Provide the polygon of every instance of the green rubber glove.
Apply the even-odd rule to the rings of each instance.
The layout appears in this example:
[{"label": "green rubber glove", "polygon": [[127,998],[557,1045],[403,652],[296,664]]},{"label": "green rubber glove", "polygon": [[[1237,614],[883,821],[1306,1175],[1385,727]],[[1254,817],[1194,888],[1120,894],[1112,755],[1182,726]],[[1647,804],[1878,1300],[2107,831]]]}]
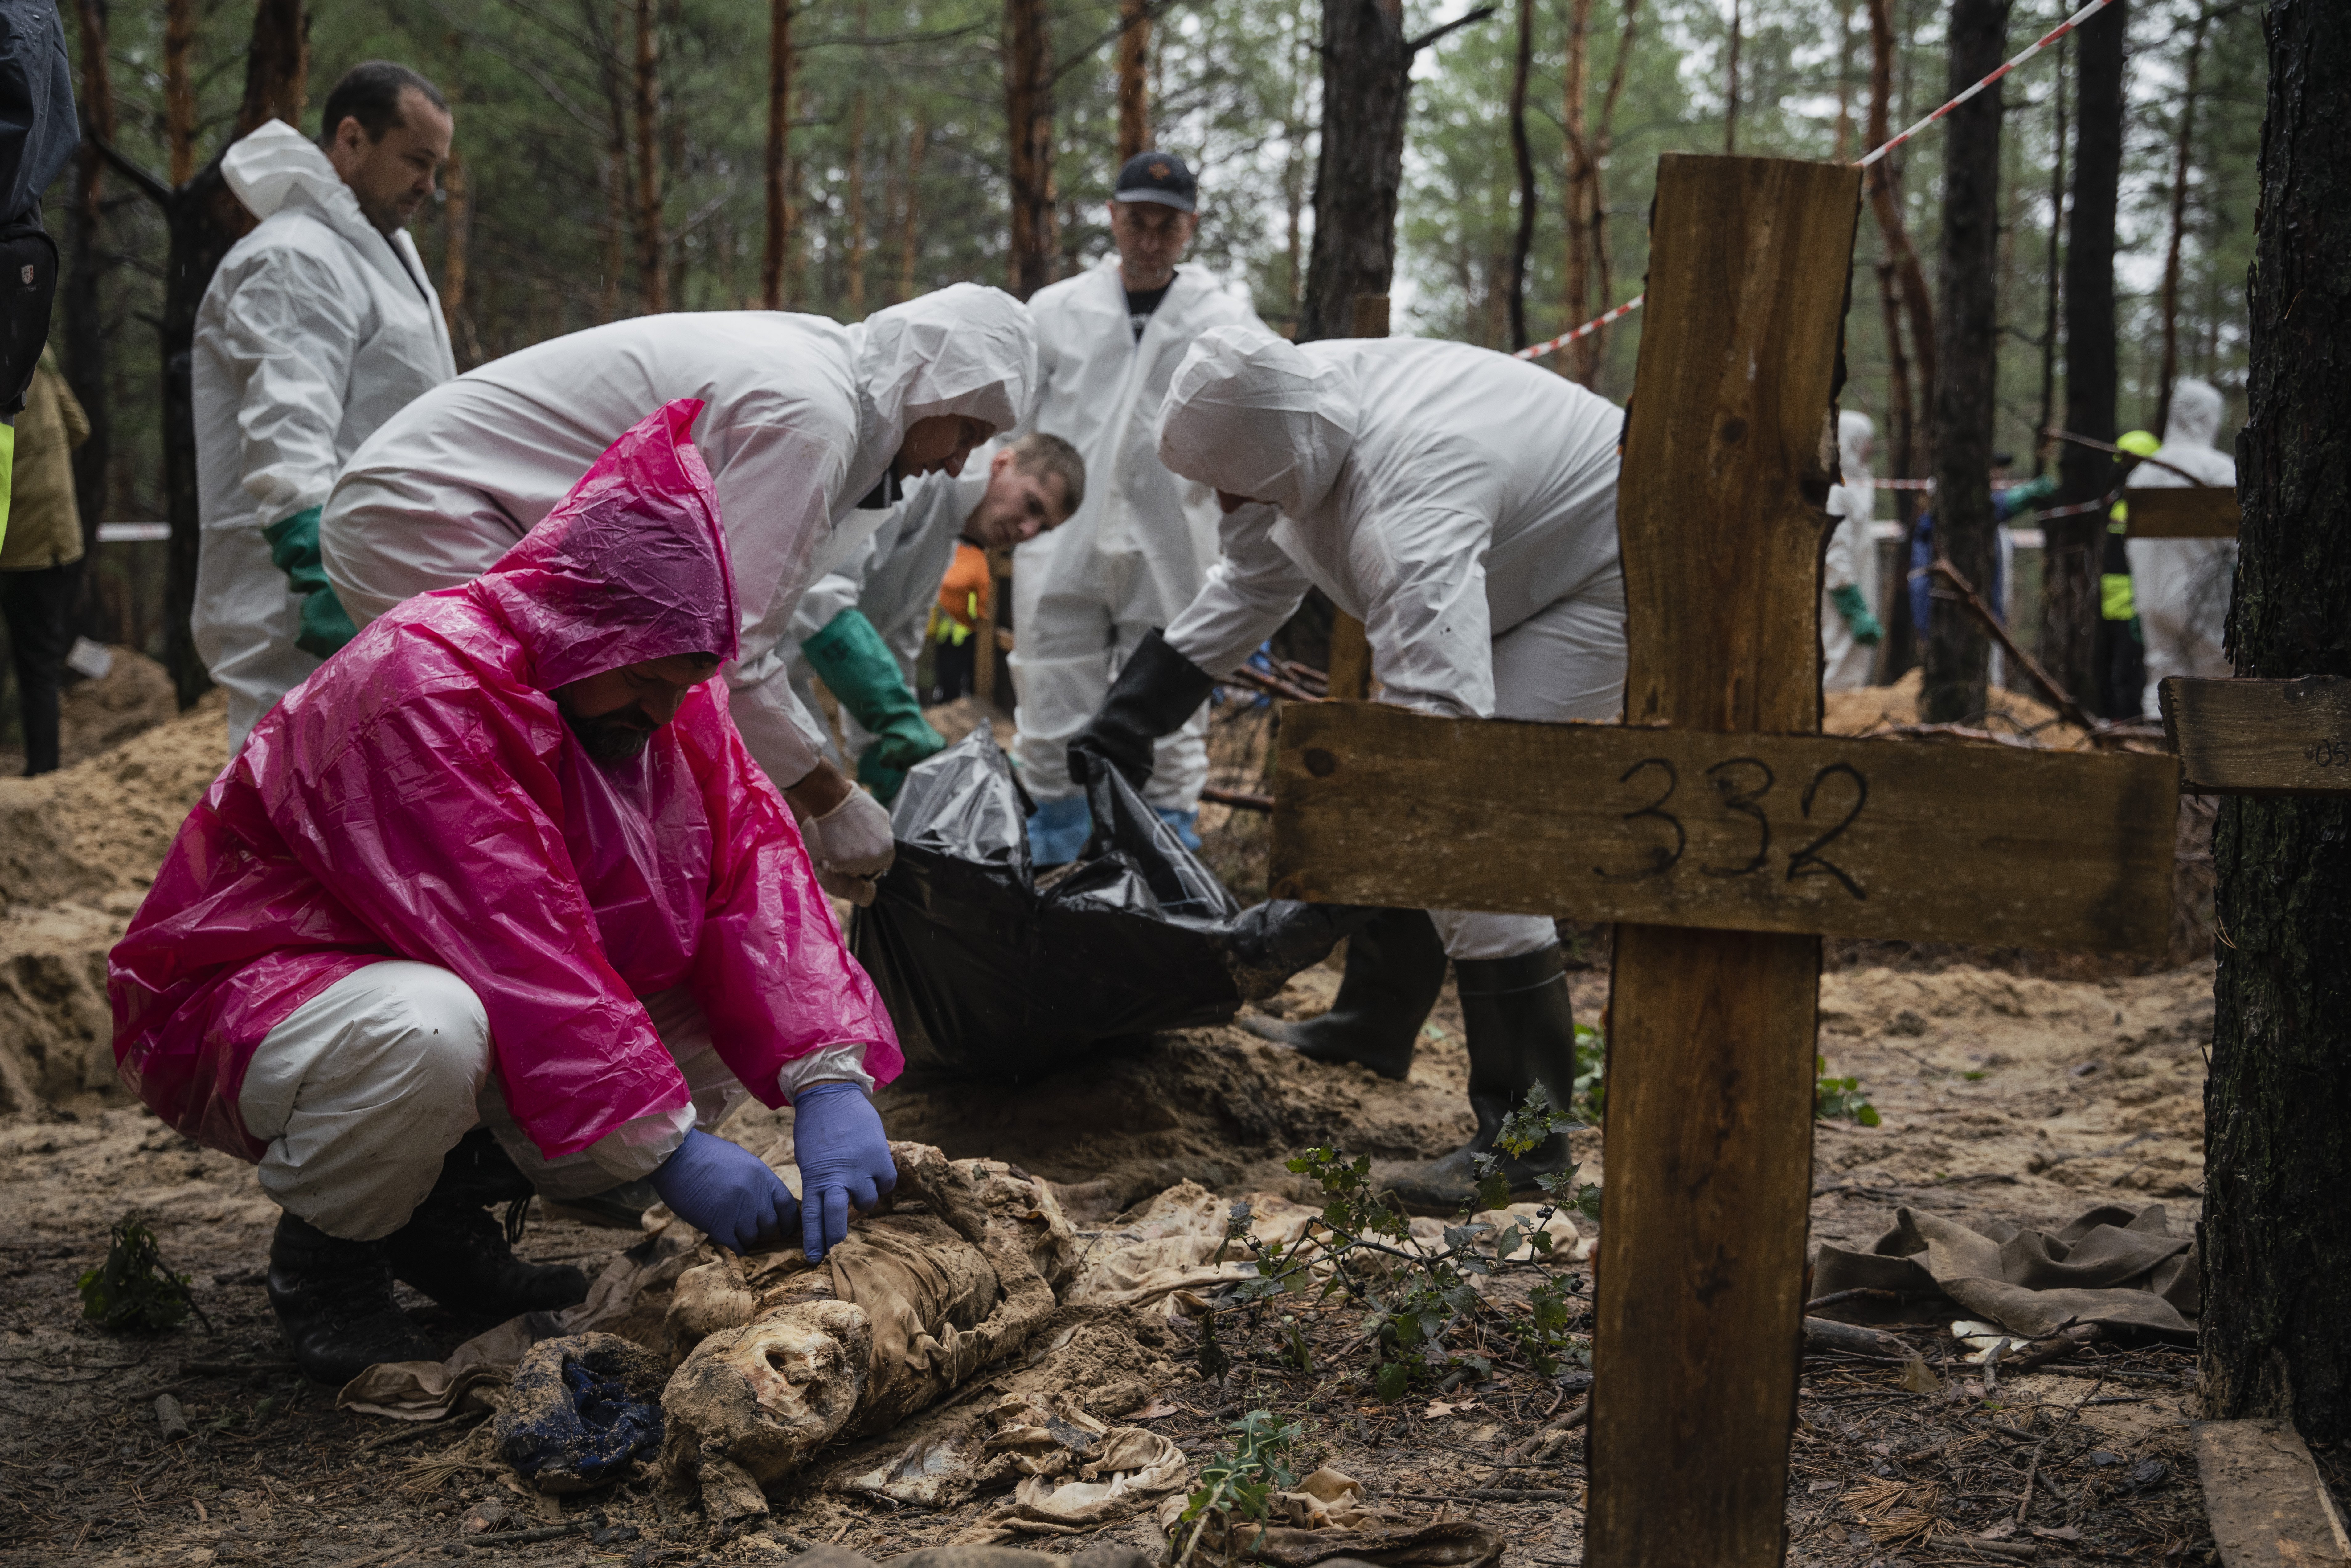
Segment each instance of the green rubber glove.
[{"label": "green rubber glove", "polygon": [[926,723],[894,657],[871,622],[858,609],[842,610],[820,633],[802,643],[802,651],[831,693],[875,738],[858,758],[858,777],[885,802],[893,797],[908,768],[946,747],[944,739]]},{"label": "green rubber glove", "polygon": [[1844,621],[1855,641],[1862,646],[1876,646],[1883,638],[1883,625],[1868,608],[1857,585],[1848,584],[1831,591],[1830,598]]},{"label": "green rubber glove", "polygon": [[2058,486],[2054,476],[2043,475],[2004,491],[2000,497],[2010,514],[2037,507],[2056,496]]},{"label": "green rubber glove", "polygon": [[321,509],[314,506],[264,528],[274,564],[286,575],[293,591],[303,595],[296,646],[324,660],[355,637],[358,630],[340,602],[323,570],[319,535]]}]

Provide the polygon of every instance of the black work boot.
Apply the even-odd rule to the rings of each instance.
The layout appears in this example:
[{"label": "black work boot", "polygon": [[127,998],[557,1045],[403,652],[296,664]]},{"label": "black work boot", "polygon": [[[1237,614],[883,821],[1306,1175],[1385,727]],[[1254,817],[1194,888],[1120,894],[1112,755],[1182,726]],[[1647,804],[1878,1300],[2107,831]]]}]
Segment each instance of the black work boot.
[{"label": "black work boot", "polygon": [[1443,946],[1426,912],[1416,909],[1389,909],[1349,936],[1342,984],[1330,1010],[1317,1018],[1296,1023],[1253,1017],[1244,1022],[1252,1032],[1319,1062],[1356,1062],[1388,1079],[1405,1079],[1413,1060],[1418,1034],[1441,990],[1447,964]]},{"label": "black work boot", "polygon": [[[1573,1009],[1562,966],[1562,949],[1555,943],[1535,952],[1501,959],[1454,962],[1470,1065],[1468,1095],[1478,1129],[1468,1145],[1437,1159],[1392,1166],[1374,1175],[1409,1213],[1452,1216],[1472,1198],[1478,1181],[1472,1156],[1490,1152],[1503,1124],[1537,1083],[1542,1084],[1555,1111],[1570,1104],[1575,1071]],[[1505,1156],[1500,1167],[1514,1199],[1538,1196],[1537,1177],[1566,1170],[1571,1166],[1566,1133],[1558,1131],[1522,1156]]]},{"label": "black work boot", "polygon": [[417,1332],[394,1301],[392,1275],[381,1243],[335,1239],[289,1213],[282,1215],[272,1242],[266,1292],[302,1373],[314,1380],[340,1386],[371,1365],[385,1362],[440,1361],[442,1353]]},{"label": "black work boot", "polygon": [[589,1281],[576,1267],[531,1265],[515,1257],[507,1231],[486,1207],[498,1202],[525,1203],[534,1188],[486,1129],[476,1128],[450,1151],[434,1186],[403,1227],[384,1240],[384,1254],[395,1276],[453,1312],[465,1316],[500,1321],[528,1312],[559,1310],[585,1301]]}]

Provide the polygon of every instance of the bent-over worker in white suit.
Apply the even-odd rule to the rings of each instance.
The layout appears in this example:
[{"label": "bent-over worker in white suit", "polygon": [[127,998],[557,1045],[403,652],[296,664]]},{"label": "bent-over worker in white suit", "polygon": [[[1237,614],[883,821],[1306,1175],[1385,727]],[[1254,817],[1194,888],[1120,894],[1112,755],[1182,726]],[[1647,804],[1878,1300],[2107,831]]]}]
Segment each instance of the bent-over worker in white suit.
[{"label": "bent-over worker in white suit", "polygon": [[897,482],[938,470],[957,474],[968,453],[1025,414],[1035,385],[1035,342],[1027,308],[1000,290],[962,284],[889,308],[848,329],[820,317],[762,311],[685,313],[632,319],[559,337],[468,372],[418,401],[354,455],[327,508],[322,535],[326,570],[348,610],[363,623],[413,595],[472,581],[551,510],[600,455],[650,411],[680,397],[704,402],[692,435],[716,484],[742,623],[738,655],[725,670],[730,713],[752,756],[803,818],[810,852],[832,891],[865,903],[894,856],[886,811],[822,755],[823,734],[790,688],[790,626],[806,587],[851,557],[886,516]]},{"label": "bent-over worker in white suit", "polygon": [[[1176,266],[1196,226],[1196,181],[1175,153],[1145,152],[1122,166],[1109,210],[1117,255],[1081,275],[1039,290],[1029,301],[1038,327],[1042,389],[1033,423],[1076,446],[1091,476],[1086,500],[1067,526],[1016,552],[1012,586],[1016,648],[1009,660],[1018,699],[1013,758],[1038,811],[1029,823],[1033,859],[1041,867],[1072,861],[1088,837],[1091,821],[1081,788],[1065,770],[1066,744],[1100,705],[1119,668],[1153,629],[1165,627],[1199,591],[1217,554],[1216,506],[1207,489],[1168,472],[1156,451],[1158,412],[1171,376],[1194,339],[1213,326],[1257,323],[1247,304],[1198,266]],[[1207,777],[1206,704],[1161,743],[1145,799],[1195,848],[1198,797]]]},{"label": "bent-over worker in white suit", "polygon": [[[2145,640],[2144,715],[2157,718],[2158,684],[2168,676],[2227,677],[2232,671],[2225,652],[2226,627],[2238,551],[2235,538],[2143,538],[2126,540],[2132,591]],[[2234,460],[2213,444],[2225,407],[2220,393],[2207,382],[2190,377],[2175,383],[2162,445],[2129,474],[2130,486],[2144,488],[2189,486],[2190,475],[2204,485],[2234,488],[2237,476]]]},{"label": "bent-over worker in white suit", "polygon": [[912,686],[930,617],[960,542],[988,549],[1010,549],[1061,526],[1085,497],[1083,462],[1067,441],[1036,430],[972,462],[962,475],[935,473],[914,485],[853,558],[810,587],[794,617],[791,679],[804,708],[818,713],[812,682],[820,678],[840,706],[847,757],[840,759],[885,804],[893,800],[910,767],[946,746],[924,717]]},{"label": "bent-over worker in white suit", "polygon": [[[1344,340],[1295,346],[1258,329],[1221,327],[1201,337],[1175,375],[1163,416],[1160,451],[1170,470],[1214,487],[1225,510],[1221,556],[1202,591],[1165,631],[1139,646],[1102,707],[1071,744],[1072,770],[1115,765],[1132,780],[1150,768],[1152,738],[1172,728],[1297,609],[1310,585],[1364,623],[1383,701],[1468,719],[1605,720],[1620,711],[1626,660],[1625,604],[1615,521],[1621,410],[1572,382],[1491,350],[1428,340]],[[1540,1082],[1555,1107],[1568,1104],[1574,1072],[1573,1019],[1554,924],[1546,916],[1393,910],[1352,937],[1338,999],[1322,1019],[1259,1030],[1317,1061],[1353,1061],[1400,1079],[1451,957],[1462,1002],[1478,1134],[1460,1151],[1382,1176],[1409,1207],[1450,1213],[1475,1186],[1470,1156],[1489,1150],[1503,1120]],[[1502,1168],[1520,1190],[1568,1163],[1562,1134]]]},{"label": "bent-over worker in white suit", "polygon": [[256,722],[351,634],[352,627],[319,568],[319,514],[342,464],[391,414],[456,372],[441,304],[403,225],[431,194],[452,146],[453,119],[440,92],[417,72],[380,60],[354,67],[327,97],[319,144],[275,120],[234,144],[222,159],[225,183],[260,223],[228,251],[206,288],[193,331],[192,378],[201,537],[191,633],[213,681],[226,692],[229,748],[233,757]]}]

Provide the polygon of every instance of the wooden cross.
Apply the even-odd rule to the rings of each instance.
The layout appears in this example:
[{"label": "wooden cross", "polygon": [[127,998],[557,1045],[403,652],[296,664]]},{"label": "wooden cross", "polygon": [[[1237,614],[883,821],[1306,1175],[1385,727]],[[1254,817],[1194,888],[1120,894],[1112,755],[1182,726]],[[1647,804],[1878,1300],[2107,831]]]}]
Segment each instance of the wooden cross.
[{"label": "wooden cross", "polygon": [[1820,936],[1831,934],[2160,953],[2168,928],[2178,784],[2169,757],[2048,755],[2021,748],[1822,737],[1818,615],[1845,304],[1861,175],[1850,167],[1751,158],[1669,155],[1659,164],[1646,329],[1626,429],[1618,506],[1631,639],[1625,726],[1448,720],[1364,703],[1288,706],[1280,723],[1271,869],[1277,896],[1541,914],[1616,921],[1585,1563],[1599,1568],[1759,1568],[1782,1558],[1788,1446],[1795,1415],[1810,1182]]}]

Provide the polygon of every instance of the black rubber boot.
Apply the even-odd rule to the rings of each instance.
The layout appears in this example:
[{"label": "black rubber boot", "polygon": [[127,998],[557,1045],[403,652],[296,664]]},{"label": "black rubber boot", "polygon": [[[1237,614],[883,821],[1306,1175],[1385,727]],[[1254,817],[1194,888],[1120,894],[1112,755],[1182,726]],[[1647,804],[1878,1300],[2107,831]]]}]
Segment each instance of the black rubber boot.
[{"label": "black rubber boot", "polygon": [[1154,771],[1155,740],[1180,728],[1212,694],[1215,679],[1169,645],[1155,628],[1134,649],[1096,713],[1068,744],[1068,765],[1072,778],[1081,784],[1092,779],[1097,764],[1113,765],[1139,791]]},{"label": "black rubber boot", "polygon": [[441,1351],[417,1332],[394,1301],[392,1275],[381,1242],[350,1241],[331,1237],[290,1214],[282,1214],[273,1240],[266,1280],[266,1293],[301,1372],[314,1380],[340,1386],[371,1365],[387,1362],[441,1360]]},{"label": "black rubber boot", "polygon": [[394,1275],[452,1312],[467,1316],[501,1321],[528,1312],[558,1310],[585,1301],[589,1281],[577,1267],[527,1264],[513,1254],[508,1230],[488,1213],[486,1206],[503,1201],[519,1205],[533,1197],[533,1187],[486,1129],[476,1128],[450,1151],[433,1190],[413,1213],[407,1225],[384,1240],[384,1255]]},{"label": "black rubber boot", "polygon": [[559,1200],[541,1198],[541,1212],[549,1218],[562,1218],[600,1228],[626,1230],[641,1230],[643,1213],[660,1199],[650,1181],[641,1179],[593,1195]]},{"label": "black rubber boot", "polygon": [[[1457,960],[1455,970],[1470,1064],[1468,1096],[1478,1128],[1469,1144],[1437,1159],[1390,1167],[1378,1177],[1407,1212],[1450,1217],[1471,1199],[1478,1182],[1472,1156],[1490,1152],[1502,1125],[1537,1082],[1545,1086],[1552,1108],[1562,1111],[1570,1104],[1575,1071],[1573,1012],[1558,944],[1527,954],[1497,960]],[[1566,1134],[1560,1131],[1521,1157],[1505,1157],[1501,1167],[1514,1199],[1539,1196],[1537,1178],[1566,1170],[1571,1164]]]},{"label": "black rubber boot", "polygon": [[1351,935],[1341,986],[1330,1010],[1317,1018],[1295,1023],[1253,1017],[1244,1021],[1251,1031],[1319,1062],[1354,1062],[1392,1080],[1407,1076],[1420,1030],[1441,991],[1448,960],[1428,914],[1419,909],[1389,909]]}]

